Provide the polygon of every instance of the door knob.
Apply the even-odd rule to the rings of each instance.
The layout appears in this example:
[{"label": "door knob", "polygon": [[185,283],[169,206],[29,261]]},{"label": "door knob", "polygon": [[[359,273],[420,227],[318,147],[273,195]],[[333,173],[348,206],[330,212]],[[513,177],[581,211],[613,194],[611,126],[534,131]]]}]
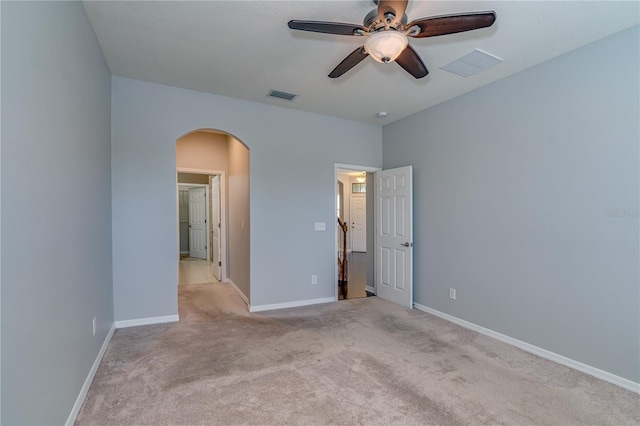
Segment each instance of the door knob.
[{"label": "door knob", "polygon": [[408,247],[410,247],[411,244],[408,242],[404,242],[406,243],[401,244],[401,246]]}]

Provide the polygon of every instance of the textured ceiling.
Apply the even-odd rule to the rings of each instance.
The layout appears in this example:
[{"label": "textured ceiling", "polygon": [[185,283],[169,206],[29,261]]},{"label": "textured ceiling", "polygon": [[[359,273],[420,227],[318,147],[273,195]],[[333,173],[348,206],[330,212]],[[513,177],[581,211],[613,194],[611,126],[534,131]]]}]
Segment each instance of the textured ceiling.
[{"label": "textured ceiling", "polygon": [[[86,1],[85,7],[111,71],[115,75],[367,122],[386,124],[507,76],[598,39],[640,23],[639,1],[585,1],[410,1],[407,10],[409,20],[446,14],[494,10],[498,17],[493,27],[469,32],[431,38],[410,39],[410,43],[421,56],[430,72],[427,77],[417,81],[395,64],[380,64],[368,58],[337,80],[326,76],[342,59],[363,43],[363,38],[293,31],[287,28],[290,19],[335,21],[360,24],[365,15],[376,6],[370,1],[237,1],[169,2]],[[471,77],[461,77],[438,68],[477,48],[502,58],[504,62]],[[271,88],[300,95],[292,102],[265,97]],[[388,111],[388,118],[378,118],[375,113]]]}]

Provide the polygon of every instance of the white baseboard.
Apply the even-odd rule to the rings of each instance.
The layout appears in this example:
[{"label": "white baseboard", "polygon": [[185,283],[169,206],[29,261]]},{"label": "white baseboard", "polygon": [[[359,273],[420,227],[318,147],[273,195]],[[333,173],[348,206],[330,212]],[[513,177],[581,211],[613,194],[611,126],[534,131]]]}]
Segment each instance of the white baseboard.
[{"label": "white baseboard", "polygon": [[519,348],[525,351],[598,378],[636,393],[640,393],[640,384],[616,375],[558,354],[511,337],[445,313],[436,310],[414,302],[414,307],[422,311],[426,312],[482,334]]},{"label": "white baseboard", "polygon": [[234,290],[247,305],[248,307],[249,305],[249,300],[245,294],[241,291],[231,279],[229,279],[225,282],[228,283]]},{"label": "white baseboard", "polygon": [[136,319],[128,320],[115,321],[115,328],[118,329],[132,327],[136,326],[158,324],[162,323],[177,322],[179,321],[179,315],[167,315],[169,316],[152,317]]},{"label": "white baseboard", "polygon": [[297,307],[326,303],[335,302],[337,298],[333,297],[327,298],[322,298],[306,300],[274,304],[264,305],[259,305],[253,306],[249,305],[249,312],[256,312],[272,310],[283,309]]},{"label": "white baseboard", "polygon": [[371,293],[376,294],[374,287],[368,286],[367,287],[366,285],[365,290]]},{"label": "white baseboard", "polygon": [[76,400],[71,412],[65,424],[67,426],[72,426],[74,423],[84,402],[91,384],[113,335],[116,328],[114,323],[109,330],[93,364]]}]

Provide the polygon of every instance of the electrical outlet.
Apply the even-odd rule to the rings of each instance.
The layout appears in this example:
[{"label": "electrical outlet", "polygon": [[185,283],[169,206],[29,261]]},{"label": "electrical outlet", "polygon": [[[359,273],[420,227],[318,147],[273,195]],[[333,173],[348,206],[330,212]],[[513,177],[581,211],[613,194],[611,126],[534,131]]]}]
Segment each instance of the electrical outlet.
[{"label": "electrical outlet", "polygon": [[92,321],[93,336],[95,336],[97,331],[97,320],[95,316]]},{"label": "electrical outlet", "polygon": [[317,284],[317,275],[312,275],[311,278],[311,284]]},{"label": "electrical outlet", "polygon": [[455,300],[456,300],[456,289],[452,288],[450,288],[449,291],[449,298]]}]

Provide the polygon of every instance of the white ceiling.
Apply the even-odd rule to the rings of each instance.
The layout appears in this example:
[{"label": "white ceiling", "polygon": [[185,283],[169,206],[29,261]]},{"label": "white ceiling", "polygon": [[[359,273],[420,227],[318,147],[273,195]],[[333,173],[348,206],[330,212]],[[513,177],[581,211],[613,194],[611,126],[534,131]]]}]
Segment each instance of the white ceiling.
[{"label": "white ceiling", "polygon": [[[273,1],[132,1],[85,1],[84,5],[112,73],[120,76],[367,122],[386,124],[517,72],[578,47],[640,23],[639,1],[410,1],[407,10],[409,21],[424,17],[455,13],[494,10],[498,16],[494,26],[480,30],[431,38],[410,39],[410,43],[421,56],[430,72],[427,77],[417,81],[396,64],[380,64],[368,58],[337,80],[326,76],[341,60],[363,43],[363,38],[296,31],[289,30],[287,23],[290,19],[331,21],[361,24],[365,15],[376,6],[370,1]],[[471,77],[461,77],[438,68],[476,48],[480,49],[502,58],[504,62]],[[265,97],[271,88],[300,95],[292,102]],[[384,120],[376,116],[381,110],[389,113]]]}]

